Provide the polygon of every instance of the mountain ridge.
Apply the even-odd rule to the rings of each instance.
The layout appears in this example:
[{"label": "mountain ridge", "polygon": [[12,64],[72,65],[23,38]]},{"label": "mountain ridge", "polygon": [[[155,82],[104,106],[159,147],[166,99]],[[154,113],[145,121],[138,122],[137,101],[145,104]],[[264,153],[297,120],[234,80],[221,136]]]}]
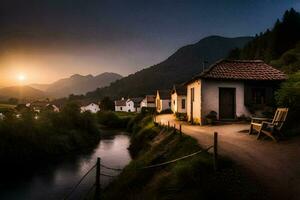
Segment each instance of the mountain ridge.
[{"label": "mountain ridge", "polygon": [[69,77],[60,79],[50,84],[30,84],[29,86],[43,91],[50,96],[55,97],[65,97],[71,94],[77,94],[75,95],[86,94],[84,93],[97,89],[95,88],[99,88],[107,86],[112,82],[121,78],[123,77],[119,74],[111,72],[105,72],[94,76],[90,74],[86,75],[74,74]]},{"label": "mountain ridge", "polygon": [[173,84],[184,82],[196,74],[202,72],[202,65],[204,61],[207,61],[206,66],[207,66],[220,59],[226,57],[232,49],[242,47],[253,38],[248,36],[240,37],[236,37],[232,38],[213,35],[203,38],[196,43],[187,45],[180,48],[173,54],[171,55],[165,60],[157,64],[141,70],[135,73],[114,82],[110,86],[96,90],[92,92],[88,92],[86,96],[88,98],[100,98],[106,96],[117,98],[124,96],[141,96],[147,94],[152,94],[157,89],[166,89],[172,87]]}]

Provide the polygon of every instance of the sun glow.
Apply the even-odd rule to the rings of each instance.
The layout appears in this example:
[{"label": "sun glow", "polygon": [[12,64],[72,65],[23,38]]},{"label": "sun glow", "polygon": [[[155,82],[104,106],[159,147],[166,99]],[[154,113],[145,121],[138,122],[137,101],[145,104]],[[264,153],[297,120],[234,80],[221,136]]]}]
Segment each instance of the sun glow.
[{"label": "sun glow", "polygon": [[18,81],[22,82],[26,80],[26,76],[23,74],[19,74],[17,77]]}]

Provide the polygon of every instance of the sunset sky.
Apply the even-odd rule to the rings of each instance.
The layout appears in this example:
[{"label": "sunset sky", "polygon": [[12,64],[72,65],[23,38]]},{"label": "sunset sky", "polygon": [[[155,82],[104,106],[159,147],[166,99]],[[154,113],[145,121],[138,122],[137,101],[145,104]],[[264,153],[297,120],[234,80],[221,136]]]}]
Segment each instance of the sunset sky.
[{"label": "sunset sky", "polygon": [[283,12],[292,7],[299,11],[300,7],[300,0],[278,0],[241,1],[237,0],[221,1],[189,1],[164,0],[158,1],[88,0],[1,0],[0,5],[0,87],[11,85],[34,83],[48,83],[64,77],[77,73],[84,75],[91,74],[95,75],[104,72],[114,72],[126,75],[164,60],[178,48],[184,45],[196,42],[207,35],[219,35],[231,37],[253,35],[262,31],[272,26],[277,18],[282,16]]}]

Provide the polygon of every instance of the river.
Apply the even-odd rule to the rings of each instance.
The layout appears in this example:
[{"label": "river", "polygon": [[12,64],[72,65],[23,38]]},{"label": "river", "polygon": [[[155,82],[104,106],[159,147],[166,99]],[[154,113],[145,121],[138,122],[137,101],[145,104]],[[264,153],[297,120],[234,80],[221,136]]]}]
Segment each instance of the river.
[{"label": "river", "polygon": [[[131,158],[127,148],[129,147],[130,141],[129,136],[121,132],[113,136],[103,138],[95,149],[89,155],[81,155],[74,159],[68,159],[54,165],[44,166],[30,173],[26,172],[22,173],[18,173],[18,176],[8,180],[0,179],[0,199],[3,200],[52,200],[63,199],[65,195],[69,193],[72,188],[80,179],[95,163],[97,157],[101,157],[101,163],[116,168],[122,168],[130,162]],[[79,199],[86,194],[95,181],[95,170],[93,170],[80,185],[76,191],[72,194],[70,199]],[[101,186],[104,187],[113,179],[111,178],[101,176]],[[101,168],[101,173],[116,175],[119,173]]]}]

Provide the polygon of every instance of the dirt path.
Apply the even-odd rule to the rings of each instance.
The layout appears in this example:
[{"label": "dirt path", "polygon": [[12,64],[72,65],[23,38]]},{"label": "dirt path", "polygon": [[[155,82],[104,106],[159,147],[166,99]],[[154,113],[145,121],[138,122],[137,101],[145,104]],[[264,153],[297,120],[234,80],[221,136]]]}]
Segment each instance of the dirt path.
[{"label": "dirt path", "polygon": [[230,158],[247,171],[261,181],[272,194],[273,199],[298,200],[300,199],[300,138],[294,138],[288,141],[281,141],[277,143],[270,140],[257,140],[255,135],[249,135],[244,131],[249,129],[249,124],[235,124],[212,126],[202,126],[192,125],[176,121],[173,116],[174,115],[160,115],[155,119],[159,122],[167,124],[168,120],[171,125],[176,124],[177,127],[181,123],[183,133],[191,136],[198,140],[199,144],[204,147],[207,147],[211,145],[213,141],[213,132],[217,131],[219,136],[219,144],[220,154]]}]

